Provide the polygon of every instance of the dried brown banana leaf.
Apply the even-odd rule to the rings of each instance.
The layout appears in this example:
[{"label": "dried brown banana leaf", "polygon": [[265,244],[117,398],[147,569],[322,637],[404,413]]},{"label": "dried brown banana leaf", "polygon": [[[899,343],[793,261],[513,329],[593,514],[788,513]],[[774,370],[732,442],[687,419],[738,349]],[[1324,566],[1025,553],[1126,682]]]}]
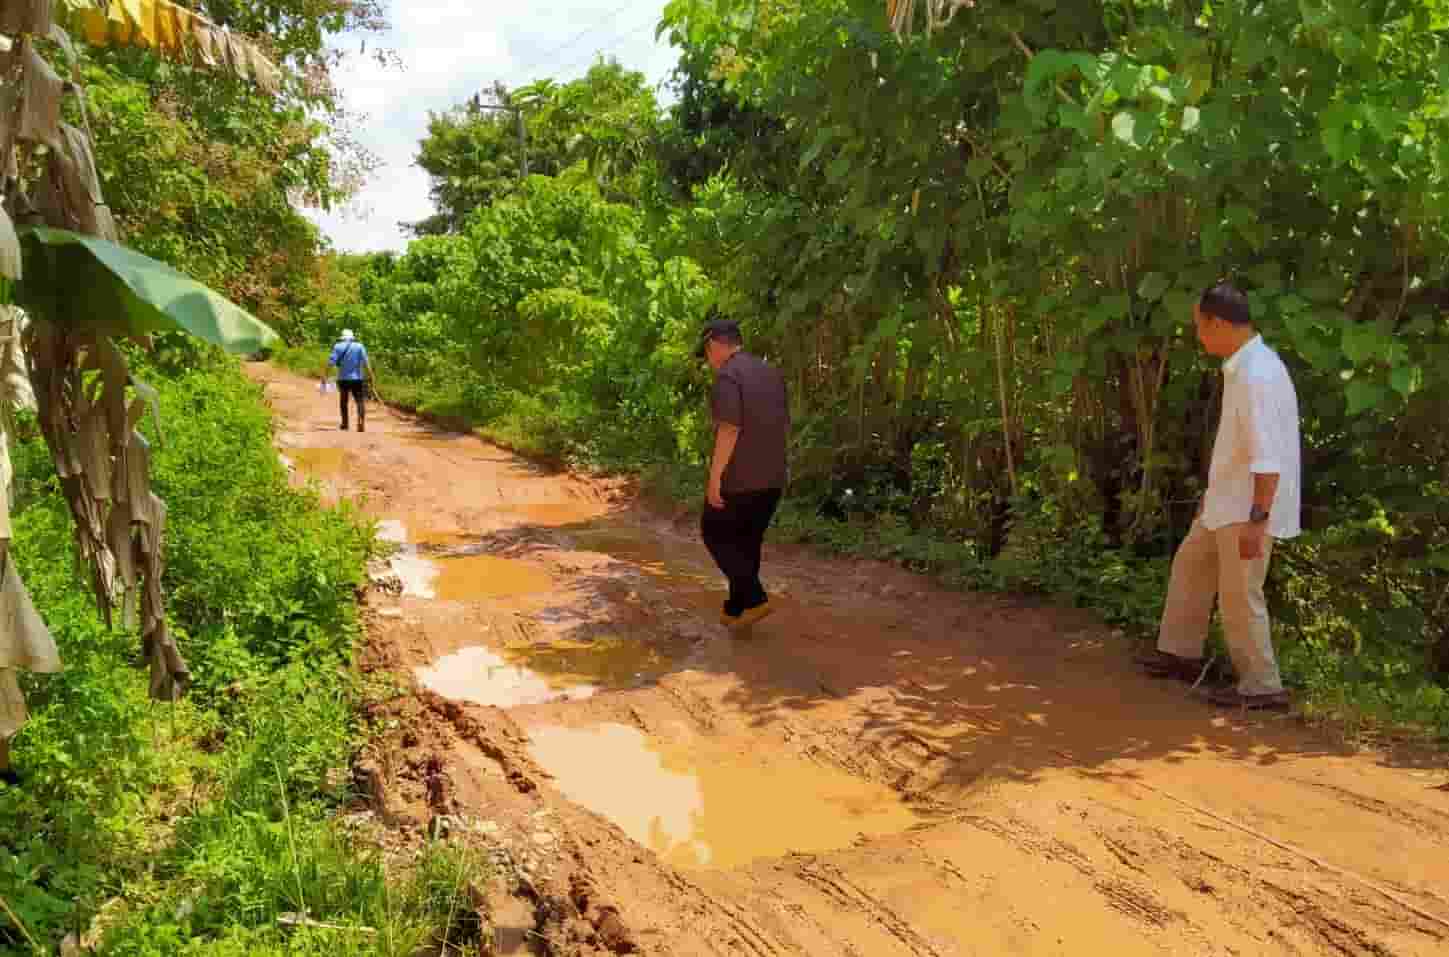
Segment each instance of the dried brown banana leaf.
[{"label": "dried brown banana leaf", "polygon": [[38,673],[53,673],[61,670],[61,661],[53,638],[35,609],[15,563],[7,559],[0,570],[0,669],[21,669]]},{"label": "dried brown banana leaf", "polygon": [[118,584],[122,592],[122,615],[123,627],[130,629],[139,628],[138,612],[139,598],[139,579],[135,556],[134,532],[128,509],[120,506],[111,509],[106,526],[106,543],[115,559]]},{"label": "dried brown banana leaf", "polygon": [[102,403],[89,409],[80,421],[79,446],[78,452],[82,471],[91,495],[97,502],[108,503],[112,500],[112,458],[110,438],[106,425],[106,411]]},{"label": "dried brown banana leaf", "polygon": [[48,168],[31,187],[31,200],[34,212],[44,224],[60,228],[71,228],[73,225],[68,216],[62,190],[56,178]]},{"label": "dried brown banana leaf", "polygon": [[54,0],[3,0],[0,4],[0,34],[15,36],[26,34],[46,36],[49,32],[53,22],[53,10]]},{"label": "dried brown banana leaf", "polygon": [[79,130],[67,124],[61,124],[63,148],[50,153],[48,167],[53,185],[59,195],[62,214],[68,228],[95,236],[103,225],[109,224],[109,216],[103,224],[100,211],[102,202],[99,178],[88,138]]},{"label": "dried brown banana leaf", "polygon": [[227,37],[227,61],[236,75],[243,80],[250,80],[251,59],[250,44],[237,34],[229,33]]},{"label": "dried brown banana leaf", "polygon": [[282,75],[280,70],[255,46],[251,46],[251,69],[253,77],[257,84],[265,93],[274,94],[280,92]]},{"label": "dried brown banana leaf", "polygon": [[127,409],[125,399],[125,390],[130,377],[124,358],[111,339],[104,337],[98,340],[95,357],[102,374],[106,410],[108,418],[107,425],[114,446],[124,446],[130,431],[127,427]]},{"label": "dried brown banana leaf", "polygon": [[125,467],[125,497],[117,499],[129,505],[132,522],[143,522],[149,520],[143,511],[149,507],[149,500],[151,493],[149,472],[150,468],[150,445],[139,432],[132,431],[127,449]]},{"label": "dried brown banana leaf", "polygon": [[23,341],[27,318],[22,310],[14,306],[0,306],[0,394],[6,415],[22,409],[32,411],[36,409],[35,393],[29,376]]},{"label": "dried brown banana leaf", "polygon": [[22,41],[18,51],[21,67],[20,82],[0,87],[0,110],[7,116],[13,115],[15,107],[14,96],[20,96],[20,122],[15,134],[21,140],[43,144],[54,149],[60,146],[60,113],[63,90],[63,79],[36,50],[28,39]]},{"label": "dried brown banana leaf", "polygon": [[22,278],[22,258],[18,236],[8,213],[0,206],[0,277],[17,281]]},{"label": "dried brown banana leaf", "polygon": [[196,43],[197,55],[204,64],[213,68],[218,66],[220,61],[224,61],[224,55],[219,58],[218,35],[212,26],[207,22],[196,17],[193,22],[192,35]]},{"label": "dried brown banana leaf", "polygon": [[155,630],[145,639],[144,646],[150,666],[150,695],[154,700],[169,701],[179,700],[184,694],[191,681],[190,672],[167,628],[164,618]]}]

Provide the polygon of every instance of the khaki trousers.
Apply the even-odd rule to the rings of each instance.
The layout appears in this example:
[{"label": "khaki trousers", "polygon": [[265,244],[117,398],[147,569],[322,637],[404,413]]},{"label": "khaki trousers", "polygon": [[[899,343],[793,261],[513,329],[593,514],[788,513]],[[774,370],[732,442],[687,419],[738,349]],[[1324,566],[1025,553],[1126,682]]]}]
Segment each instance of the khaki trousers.
[{"label": "khaki trousers", "polygon": [[1225,526],[1214,531],[1196,521],[1174,557],[1166,606],[1161,620],[1158,643],[1159,650],[1188,659],[1202,658],[1215,596],[1219,602],[1225,637],[1239,679],[1238,692],[1248,695],[1282,692],[1283,688],[1271,639],[1271,623],[1264,595],[1264,586],[1274,539],[1267,535],[1261,556],[1249,561],[1239,556],[1240,524]]}]

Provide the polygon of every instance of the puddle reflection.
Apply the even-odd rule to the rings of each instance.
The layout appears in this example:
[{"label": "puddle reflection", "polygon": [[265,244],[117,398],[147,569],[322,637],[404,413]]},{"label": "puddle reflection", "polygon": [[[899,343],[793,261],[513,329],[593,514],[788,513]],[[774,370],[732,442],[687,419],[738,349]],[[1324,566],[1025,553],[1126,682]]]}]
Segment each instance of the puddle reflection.
[{"label": "puddle reflection", "polygon": [[504,708],[563,699],[583,699],[605,690],[614,690],[636,686],[666,674],[693,649],[682,641],[670,649],[644,642],[608,637],[590,641],[568,641],[512,646],[498,650],[473,646],[438,660],[430,667],[417,669],[419,680],[427,687],[449,698]]},{"label": "puddle reflection", "polygon": [[887,787],[855,778],[845,772],[796,759],[769,762],[743,754],[671,753],[658,747],[636,728],[620,724],[605,724],[591,728],[539,727],[530,730],[533,756],[553,777],[564,796],[610,819],[635,841],[650,848],[669,864],[683,868],[725,868],[792,852],[819,852],[850,845],[859,835],[874,836],[904,831],[921,820]]}]

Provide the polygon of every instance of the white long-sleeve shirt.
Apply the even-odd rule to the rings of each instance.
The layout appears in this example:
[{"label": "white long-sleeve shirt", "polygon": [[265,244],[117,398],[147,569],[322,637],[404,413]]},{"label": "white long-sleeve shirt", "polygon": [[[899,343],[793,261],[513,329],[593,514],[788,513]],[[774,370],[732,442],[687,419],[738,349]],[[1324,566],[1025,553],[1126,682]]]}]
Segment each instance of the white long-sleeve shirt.
[{"label": "white long-sleeve shirt", "polygon": [[1295,538],[1301,531],[1301,453],[1297,395],[1285,363],[1256,335],[1224,363],[1224,390],[1222,415],[1214,445],[1201,522],[1210,530],[1249,521],[1254,495],[1254,474],[1278,474],[1279,481],[1268,524],[1268,533],[1276,539]]}]

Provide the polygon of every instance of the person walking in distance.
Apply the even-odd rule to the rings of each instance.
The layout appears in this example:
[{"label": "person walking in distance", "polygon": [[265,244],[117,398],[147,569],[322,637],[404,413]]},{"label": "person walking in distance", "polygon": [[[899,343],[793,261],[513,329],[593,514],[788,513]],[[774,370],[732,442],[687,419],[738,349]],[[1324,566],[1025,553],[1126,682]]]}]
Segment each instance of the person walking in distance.
[{"label": "person walking in distance", "polygon": [[1138,657],[1139,664],[1152,675],[1195,680],[1201,674],[1203,653],[1215,596],[1219,603],[1225,637],[1239,681],[1238,686],[1211,691],[1206,698],[1216,704],[1240,707],[1286,709],[1288,705],[1271,639],[1271,622],[1264,595],[1264,585],[1274,542],[1300,534],[1301,470],[1300,427],[1296,392],[1286,365],[1255,330],[1245,294],[1225,282],[1205,291],[1193,313],[1197,338],[1205,352],[1225,360],[1222,411],[1212,454],[1208,486],[1191,530],[1175,555],[1156,649]]},{"label": "person walking in distance", "polygon": [[762,544],[788,478],[787,449],[790,424],[786,385],[780,373],[761,359],[745,351],[738,323],[717,319],[705,324],[696,353],[716,372],[711,402],[715,439],[701,526],[702,539],[730,586],[720,620],[730,628],[742,628],[758,622],[773,611],[760,578]]},{"label": "person walking in distance", "polygon": [[349,426],[349,415],[348,400],[351,395],[356,407],[358,432],[365,432],[365,404],[367,396],[367,373],[369,369],[368,355],[364,345],[355,339],[353,332],[349,329],[344,329],[338,342],[334,345],[328,361],[328,368],[336,367],[338,371],[338,383],[340,411],[340,429],[346,431]]}]

